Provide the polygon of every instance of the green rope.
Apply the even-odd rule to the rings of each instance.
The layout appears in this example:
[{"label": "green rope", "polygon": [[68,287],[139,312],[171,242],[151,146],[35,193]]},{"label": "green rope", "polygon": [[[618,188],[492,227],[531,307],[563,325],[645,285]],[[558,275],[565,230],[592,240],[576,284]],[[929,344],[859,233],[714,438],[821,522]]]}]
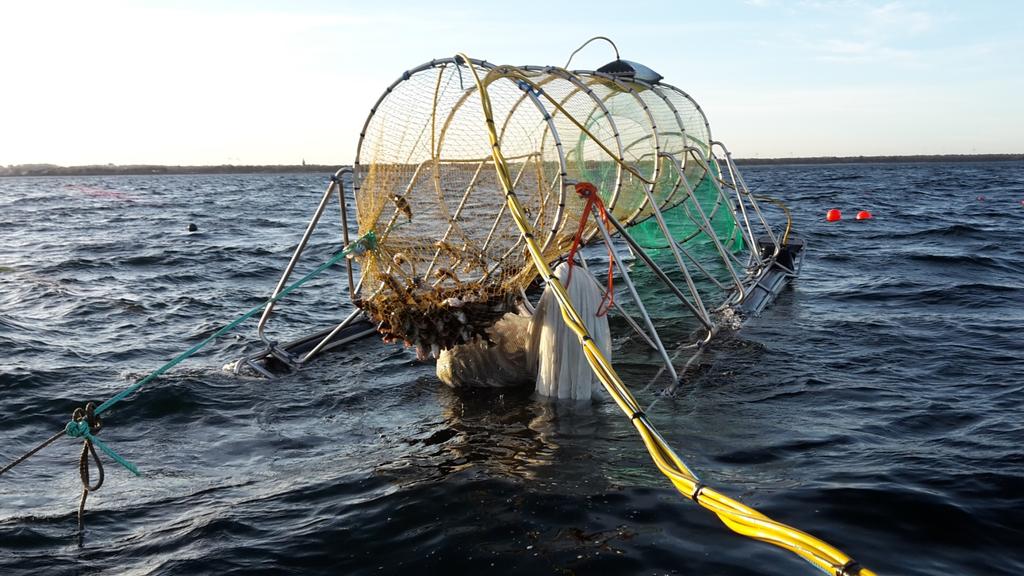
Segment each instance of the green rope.
[{"label": "green rope", "polygon": [[[350,246],[337,253],[324,263],[299,280],[285,288],[277,295],[249,311],[151,373],[144,378],[107,400],[94,410],[97,416],[132,394],[140,388],[191,356],[221,336],[261,311],[267,306],[279,300],[325,270],[347,257],[352,250]],[[138,476],[138,468],[120,456],[90,433],[87,424],[83,429],[82,422],[73,420],[66,425],[65,432],[70,437],[83,437],[91,440],[113,459]],[[368,238],[360,238],[356,243],[375,245],[375,236]]]},{"label": "green rope", "polygon": [[[369,250],[373,251],[377,249],[377,238],[372,230],[350,244],[302,278],[284,289],[275,296],[249,311],[151,373],[141,380],[130,386],[91,411],[90,420],[96,421],[96,416],[110,408],[165,372],[196,353],[210,343],[296,289],[343,259],[358,256]],[[137,467],[122,457],[93,435],[92,423],[74,416],[61,432],[58,432],[7,465],[0,469],[0,475],[4,474],[65,435],[75,438],[82,438],[97,445],[114,460],[136,475],[140,475]]]}]

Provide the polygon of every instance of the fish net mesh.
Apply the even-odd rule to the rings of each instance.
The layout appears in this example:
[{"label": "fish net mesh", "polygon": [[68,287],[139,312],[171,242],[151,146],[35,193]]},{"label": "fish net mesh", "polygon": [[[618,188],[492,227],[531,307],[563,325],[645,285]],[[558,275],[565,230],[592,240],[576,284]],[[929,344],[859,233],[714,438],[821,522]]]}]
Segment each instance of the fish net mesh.
[{"label": "fish net mesh", "polygon": [[[376,238],[372,246],[357,256],[363,274],[358,303],[378,324],[383,336],[434,351],[469,341],[514,308],[535,275],[519,231],[507,210],[504,192],[497,177],[474,71],[461,59],[433,62],[408,73],[391,87],[374,108],[362,134],[355,171],[359,234]],[[665,211],[697,202],[707,211],[719,215],[715,233],[733,232],[732,210],[722,209],[717,192],[708,183],[708,164],[692,161],[691,149],[707,156],[710,138],[703,115],[691,99],[675,89],[654,91],[647,85],[595,73],[569,72],[556,68],[493,66],[477,62],[476,69],[489,96],[499,144],[519,197],[549,263],[565,257],[573,244],[586,202],[574,193],[574,182],[594,183],[607,210],[626,226],[641,224],[653,214],[651,199]],[[705,233],[688,218],[678,218],[673,232],[682,236]],[[581,236],[584,241],[595,238],[595,221],[589,218]]]}]

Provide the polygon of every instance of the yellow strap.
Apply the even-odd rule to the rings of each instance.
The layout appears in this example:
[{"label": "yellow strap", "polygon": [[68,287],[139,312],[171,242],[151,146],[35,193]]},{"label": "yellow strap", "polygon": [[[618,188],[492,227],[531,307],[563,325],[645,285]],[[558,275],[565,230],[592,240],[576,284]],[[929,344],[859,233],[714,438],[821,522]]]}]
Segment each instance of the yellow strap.
[{"label": "yellow strap", "polygon": [[[816,537],[775,521],[757,511],[702,484],[671,449],[645,417],[639,404],[593,341],[560,281],[554,276],[533,236],[534,231],[514,191],[512,181],[497,136],[487,86],[502,75],[489,75],[485,85],[471,59],[464,54],[459,54],[471,71],[479,91],[484,118],[487,128],[497,175],[505,194],[509,212],[520,231],[536,269],[554,293],[566,324],[579,337],[584,354],[596,376],[623,412],[630,417],[655,464],[682,494],[692,498],[703,507],[715,513],[727,527],[738,533],[791,551],[826,573],[836,576],[875,576],[874,572],[864,568],[844,573],[845,567],[851,565],[850,557]],[[518,72],[507,74],[517,78]]]}]

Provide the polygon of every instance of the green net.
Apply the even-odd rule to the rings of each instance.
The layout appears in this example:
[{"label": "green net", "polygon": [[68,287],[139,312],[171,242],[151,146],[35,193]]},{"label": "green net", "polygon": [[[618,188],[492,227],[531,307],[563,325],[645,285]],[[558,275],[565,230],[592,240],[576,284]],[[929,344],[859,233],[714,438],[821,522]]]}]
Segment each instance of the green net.
[{"label": "green net", "polygon": [[[739,252],[745,248],[741,229],[730,206],[724,204],[717,188],[711,178],[702,178],[693,191],[693,196],[700,205],[710,222],[712,233],[721,240],[725,248],[733,252]],[[711,239],[698,216],[694,215],[695,207],[690,203],[682,203],[662,213],[674,240],[696,246],[698,250],[713,250]],[[668,248],[667,241],[658,224],[652,217],[633,226],[629,232],[642,247],[656,252]],[[714,178],[719,176],[717,167],[712,164],[710,173]]]}]

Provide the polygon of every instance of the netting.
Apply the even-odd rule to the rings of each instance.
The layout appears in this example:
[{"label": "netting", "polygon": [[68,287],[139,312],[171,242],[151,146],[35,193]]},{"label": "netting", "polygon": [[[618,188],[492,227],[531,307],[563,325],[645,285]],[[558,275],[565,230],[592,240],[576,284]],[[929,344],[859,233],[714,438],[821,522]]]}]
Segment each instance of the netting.
[{"label": "netting", "polygon": [[[700,205],[707,216],[713,232],[729,249],[735,251],[744,248],[742,232],[729,205],[724,203],[712,179],[721,176],[713,163],[707,177],[701,178],[693,190],[693,197]],[[674,239],[682,243],[690,243],[695,239],[699,242],[709,242],[711,237],[699,226],[700,219],[693,214],[693,207],[685,203],[680,203],[663,214]],[[652,250],[662,250],[666,248],[667,240],[656,222],[652,219],[648,219],[631,228],[632,237],[637,240],[642,247]]]},{"label": "netting", "polygon": [[[469,341],[513,308],[534,276],[520,233],[507,211],[504,195],[497,179],[477,86],[465,61],[458,58],[428,63],[409,72],[389,88],[370,114],[361,137],[355,171],[359,234],[376,236],[375,246],[358,257],[363,277],[358,303],[378,324],[383,336],[433,351]],[[565,258],[576,237],[585,201],[574,193],[575,182],[593,183],[609,213],[626,227],[645,222],[657,208],[673,216],[674,234],[682,241],[713,233],[733,249],[743,246],[733,213],[720,190],[711,184],[713,165],[701,160],[710,156],[710,132],[701,110],[688,96],[673,87],[593,72],[571,72],[558,68],[495,66],[475,61],[476,68],[488,70],[483,84],[492,104],[494,126],[518,196],[524,206],[548,263]],[[653,238],[654,228],[639,226],[643,243],[654,247],[667,241]],[[596,236],[595,222],[589,219],[581,236],[584,243]]]}]

